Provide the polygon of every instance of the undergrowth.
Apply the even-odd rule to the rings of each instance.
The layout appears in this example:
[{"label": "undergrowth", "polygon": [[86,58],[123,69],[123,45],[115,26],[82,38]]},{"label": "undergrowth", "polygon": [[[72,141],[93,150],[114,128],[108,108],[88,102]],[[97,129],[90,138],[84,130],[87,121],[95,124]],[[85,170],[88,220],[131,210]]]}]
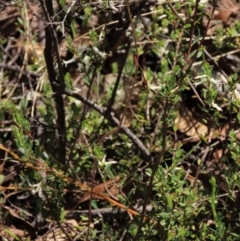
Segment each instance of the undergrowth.
[{"label": "undergrowth", "polygon": [[[0,145],[2,162],[0,166],[1,198],[0,228],[4,240],[66,240],[234,240],[239,240],[239,137],[239,38],[239,23],[227,24],[218,0],[214,5],[197,1],[99,1],[41,1],[36,4],[17,1],[11,6],[4,2],[2,11],[17,11],[16,24],[8,23],[12,30],[12,38],[6,29],[2,29],[0,58],[1,92],[0,114],[1,122]],[[219,25],[215,24],[215,11],[219,11]],[[11,40],[19,49],[11,46]],[[234,12],[229,6],[230,16]]]}]

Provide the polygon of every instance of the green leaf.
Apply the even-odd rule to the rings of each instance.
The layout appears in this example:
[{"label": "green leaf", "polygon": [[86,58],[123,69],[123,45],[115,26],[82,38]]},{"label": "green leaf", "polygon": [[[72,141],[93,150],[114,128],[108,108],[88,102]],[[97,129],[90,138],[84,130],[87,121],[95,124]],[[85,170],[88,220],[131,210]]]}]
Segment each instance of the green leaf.
[{"label": "green leaf", "polygon": [[201,49],[199,52],[198,50],[197,57],[198,58],[200,58],[202,55],[203,51]]},{"label": "green leaf", "polygon": [[108,168],[106,172],[110,179],[113,179],[114,177],[114,176],[111,170],[109,169]]},{"label": "green leaf", "polygon": [[67,212],[63,209],[61,209],[60,220],[61,222],[65,221],[65,217]]},{"label": "green leaf", "polygon": [[168,194],[166,194],[167,201],[169,209],[171,210],[173,208],[173,204],[172,197]]},{"label": "green leaf", "polygon": [[165,212],[161,212],[159,215],[164,218],[169,218],[170,214]]},{"label": "green leaf", "polygon": [[138,228],[138,226],[134,223],[132,224],[131,224],[128,230],[128,231],[133,237],[137,234]]},{"label": "green leaf", "polygon": [[0,183],[1,185],[4,179],[4,175],[0,174]]},{"label": "green leaf", "polygon": [[98,209],[97,201],[96,200],[92,200],[91,204],[94,209]]}]

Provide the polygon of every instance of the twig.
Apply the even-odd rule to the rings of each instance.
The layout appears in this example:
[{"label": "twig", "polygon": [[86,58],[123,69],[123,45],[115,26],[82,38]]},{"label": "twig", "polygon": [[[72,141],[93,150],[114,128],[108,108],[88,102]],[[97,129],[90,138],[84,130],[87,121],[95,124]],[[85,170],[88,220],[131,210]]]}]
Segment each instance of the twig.
[{"label": "twig", "polygon": [[[194,33],[197,21],[197,16],[198,6],[200,1],[198,0],[196,0],[194,10],[193,18],[192,22],[190,19],[191,23],[191,31],[189,45],[187,53],[187,61],[191,59],[189,58],[191,53],[192,48],[192,44],[194,36]],[[192,16],[191,17],[192,19]]]},{"label": "twig", "polygon": [[[91,107],[106,118],[110,121],[114,123],[115,125],[119,126],[120,122],[117,118],[110,114],[106,115],[105,110],[97,105],[97,104],[89,100],[88,100],[77,93],[74,92],[66,89],[64,89],[62,93],[72,97],[90,106]],[[124,126],[120,126],[119,128],[131,139],[134,144],[138,149],[143,157],[144,160],[150,162],[151,160],[151,155],[149,151],[138,138],[134,133],[132,133],[130,129]]]},{"label": "twig", "polygon": [[204,162],[206,158],[210,148],[210,144],[212,139],[212,130],[211,128],[208,140],[208,143],[206,148],[204,152],[200,162],[198,166],[197,170],[193,184],[193,186],[194,188],[196,184],[199,176],[202,165]]},{"label": "twig", "polygon": [[[47,71],[48,71],[49,79],[54,95],[53,95],[56,107],[57,116],[58,130],[59,141],[58,148],[58,158],[61,163],[65,165],[66,151],[66,135],[65,114],[64,103],[63,98],[56,85],[56,84],[64,88],[65,84],[64,83],[64,72],[63,68],[59,54],[57,37],[52,23],[51,17],[53,14],[53,10],[52,1],[48,0],[40,0],[41,5],[45,18],[47,22],[47,26],[45,30],[46,36],[46,42],[44,51],[44,55],[46,63]],[[58,78],[56,77],[56,73],[54,69],[54,63],[53,59],[52,52],[54,52],[57,62],[58,69],[59,73]]]},{"label": "twig", "polygon": [[161,150],[155,159],[153,164],[152,171],[150,178],[149,183],[147,187],[146,197],[143,203],[143,208],[141,213],[142,215],[140,219],[138,227],[137,232],[133,240],[135,241],[139,238],[143,224],[145,213],[146,213],[147,205],[151,191],[152,191],[153,183],[155,175],[158,169],[158,167],[161,161],[167,150],[166,144],[167,134],[167,117],[169,106],[168,99],[167,99],[163,107],[163,114],[162,116],[163,122],[161,130],[162,130],[162,140],[161,145],[162,149]]},{"label": "twig", "polygon": [[5,64],[0,63],[0,68],[6,69],[9,70],[16,72],[21,72],[21,70],[23,74],[30,78],[31,78],[30,75],[34,76],[35,77],[39,77],[42,75],[38,74],[34,73],[34,72],[29,70],[25,71],[24,70],[22,71],[19,66],[16,65],[16,66]]},{"label": "twig", "polygon": [[206,27],[205,31],[201,39],[198,43],[198,46],[195,51],[196,51],[194,55],[193,54],[192,59],[188,65],[187,68],[184,69],[183,75],[179,78],[179,82],[182,82],[186,77],[193,65],[199,50],[203,45],[203,43],[206,37],[208,28],[210,24],[212,18],[214,14],[215,8],[216,10],[216,5],[215,5],[212,10],[211,15],[211,16],[208,21]]},{"label": "twig", "polygon": [[74,6],[76,4],[77,0],[72,0],[71,3],[70,3],[65,15],[64,18],[61,23],[63,32],[63,36],[65,36],[64,23],[65,22],[67,17],[69,14],[71,10]]},{"label": "twig", "polygon": [[109,114],[114,103],[115,98],[117,93],[118,86],[119,86],[123,70],[127,60],[128,55],[131,45],[131,41],[129,40],[127,44],[126,52],[125,53],[124,58],[120,67],[116,81],[112,92],[111,97],[108,104],[106,112],[106,114]]},{"label": "twig", "polygon": [[[99,144],[101,144],[104,140],[107,137],[118,132],[121,127],[122,124],[128,107],[130,103],[130,100],[132,96],[135,84],[137,77],[139,66],[138,62],[137,64],[136,62],[135,65],[136,67],[132,85],[128,98],[121,117],[120,122],[117,128],[107,133],[100,139]],[[131,25],[133,33],[134,40],[136,51],[137,58],[139,57],[138,53],[137,44],[137,38],[134,26],[133,20],[133,16],[137,14],[138,13],[132,13],[130,8],[129,1],[130,0],[125,0],[126,6],[127,15],[127,19],[126,26],[129,25],[127,26]],[[141,1],[138,7],[140,9],[145,5],[145,1]]]},{"label": "twig", "polygon": [[[92,210],[91,211],[92,216],[98,216],[98,214],[105,215],[115,215],[120,213],[124,213],[128,210],[124,209],[120,209],[111,207],[107,208],[104,208]],[[79,215],[87,215],[89,214],[89,210],[76,210],[72,211],[67,211],[66,218],[68,219],[75,218],[79,218]],[[132,207],[138,212],[142,212],[143,208],[142,206],[140,207]],[[152,205],[147,205],[146,210],[147,212],[151,212],[152,210]]]},{"label": "twig", "polygon": [[[59,171],[42,163],[41,162],[42,166],[36,166],[36,165],[29,162],[27,162],[23,160],[16,154],[1,144],[0,145],[0,149],[11,155],[12,157],[24,165],[24,166],[34,170],[38,170],[42,171],[46,173],[51,173],[59,178],[64,181],[76,185],[80,190],[85,191],[90,193],[91,192],[91,188],[90,188],[86,185],[81,183],[75,179],[67,176],[61,171]],[[93,190],[92,193],[98,197],[104,200],[121,209],[125,209],[128,212],[133,215],[138,215],[140,214],[136,211],[129,208],[123,204],[102,193],[99,193]]]}]

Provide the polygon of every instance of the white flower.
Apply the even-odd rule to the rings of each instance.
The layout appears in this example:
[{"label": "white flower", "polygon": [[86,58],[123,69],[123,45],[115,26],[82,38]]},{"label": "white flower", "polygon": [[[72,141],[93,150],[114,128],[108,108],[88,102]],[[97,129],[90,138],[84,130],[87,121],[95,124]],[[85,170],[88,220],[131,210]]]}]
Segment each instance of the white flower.
[{"label": "white flower", "polygon": [[104,155],[101,161],[98,161],[98,163],[100,167],[104,167],[104,166],[113,164],[118,163],[116,161],[112,161],[106,162],[106,155]]}]

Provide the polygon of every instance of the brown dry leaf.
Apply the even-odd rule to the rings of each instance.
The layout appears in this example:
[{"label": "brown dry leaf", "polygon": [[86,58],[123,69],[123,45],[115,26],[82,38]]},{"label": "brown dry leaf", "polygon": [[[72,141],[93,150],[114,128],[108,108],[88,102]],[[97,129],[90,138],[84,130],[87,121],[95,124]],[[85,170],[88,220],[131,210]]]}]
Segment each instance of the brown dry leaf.
[{"label": "brown dry leaf", "polygon": [[[120,176],[115,176],[113,180],[109,180],[103,183],[96,185],[98,186],[93,187],[93,192],[101,194],[106,194],[110,193],[113,197],[114,196],[119,193],[119,189],[117,185],[115,184],[119,183],[120,179]],[[86,192],[85,193],[82,197],[79,202],[79,204],[86,201],[90,199],[92,193]],[[92,195],[92,198],[98,199],[102,199],[100,197],[96,195]]]},{"label": "brown dry leaf", "polygon": [[70,220],[65,220],[65,223],[72,225],[73,227],[77,227],[79,225],[77,221],[74,219],[68,219]]},{"label": "brown dry leaf", "polygon": [[[228,185],[224,178],[221,176],[210,172],[208,173],[204,173],[200,172],[198,176],[198,179],[205,189],[210,190],[212,189],[210,182],[210,180],[213,176],[216,180],[216,183],[218,188],[226,192],[226,194],[229,190]],[[193,165],[190,165],[188,168],[186,175],[186,178],[192,185],[194,181],[197,173],[197,167]]]},{"label": "brown dry leaf", "polygon": [[16,23],[18,17],[20,17],[20,14],[17,7],[13,6],[5,6],[3,10],[1,11],[0,24],[0,29],[1,35],[2,35],[6,37],[13,36],[16,32],[18,30],[18,26]]},{"label": "brown dry leaf", "polygon": [[15,47],[19,48],[27,52],[28,58],[28,64],[36,63],[38,61],[43,60],[43,56],[44,56],[43,52],[44,50],[44,46],[36,42],[29,42],[27,46],[26,43],[23,42],[23,39],[18,39],[16,42]]},{"label": "brown dry leaf", "polygon": [[[217,2],[216,0],[217,7],[216,7],[209,25],[207,31],[207,35],[209,36],[213,35],[216,30],[220,28],[224,28],[225,25],[231,25],[234,20],[235,16],[240,8],[240,5],[233,0],[218,0]],[[207,27],[209,19],[209,17],[207,17],[212,15],[213,6],[205,8],[205,12],[208,16],[203,15],[202,21],[203,27]]]},{"label": "brown dry leaf", "polygon": [[219,0],[218,2],[217,0],[217,5],[219,8],[219,12],[215,19],[217,19],[221,20],[223,22],[227,22],[232,14],[237,12],[239,10],[239,6],[235,1],[231,0]]},{"label": "brown dry leaf", "polygon": [[220,161],[221,157],[222,159],[223,153],[223,149],[218,149],[213,152],[213,156],[214,160]]},{"label": "brown dry leaf", "polygon": [[[219,128],[213,132],[213,138],[217,138],[221,140],[221,141],[226,140],[227,137],[228,139],[228,134],[230,130],[230,128],[233,128],[233,126],[229,127],[231,126],[228,124],[226,124],[226,125]],[[235,131],[237,141],[238,140],[240,139],[240,130],[236,130],[238,131]]]},{"label": "brown dry leaf", "polygon": [[[12,216],[20,220],[21,220],[27,225],[33,229],[34,229],[34,228],[31,223],[30,223],[23,218],[18,215],[18,213],[22,212],[21,211],[23,212],[23,210],[19,210],[15,209],[9,207],[4,205],[3,207],[7,210],[8,210],[11,215]],[[25,210],[24,214],[27,216],[31,216],[32,215],[28,214]]]},{"label": "brown dry leaf", "polygon": [[200,136],[206,136],[208,132],[208,127],[202,123],[196,120],[193,116],[191,112],[187,110],[184,114],[180,114],[175,118],[174,123],[176,129],[190,137],[195,138],[193,139],[199,140],[200,138]]},{"label": "brown dry leaf", "polygon": [[27,51],[28,50],[29,59],[32,61],[35,61],[41,59],[39,60],[43,59],[44,53],[43,54],[44,48],[45,47],[37,43],[31,43],[28,47]]},{"label": "brown dry leaf", "polygon": [[[70,240],[76,240],[79,234],[79,232],[76,227],[79,225],[75,223],[74,224],[67,222],[63,223],[61,223],[61,227],[60,228],[58,224],[53,226],[46,234],[40,237],[40,236],[36,239],[34,240],[39,241],[64,241],[69,240],[69,237],[71,238]],[[77,240],[79,240],[78,238]]]}]

